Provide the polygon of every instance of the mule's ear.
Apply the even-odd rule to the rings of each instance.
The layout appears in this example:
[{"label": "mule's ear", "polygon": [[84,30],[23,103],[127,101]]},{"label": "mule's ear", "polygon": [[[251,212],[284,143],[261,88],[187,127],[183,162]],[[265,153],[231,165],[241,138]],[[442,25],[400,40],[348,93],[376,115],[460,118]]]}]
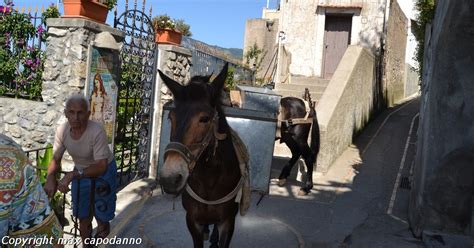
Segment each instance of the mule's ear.
[{"label": "mule's ear", "polygon": [[227,76],[228,68],[228,63],[226,63],[221,71],[216,77],[213,81],[212,84],[215,90],[219,91],[218,92],[222,90],[223,87]]},{"label": "mule's ear", "polygon": [[170,90],[175,98],[180,98],[178,97],[182,94],[181,93],[183,86],[167,76],[160,70],[158,70],[160,76],[165,84]]}]

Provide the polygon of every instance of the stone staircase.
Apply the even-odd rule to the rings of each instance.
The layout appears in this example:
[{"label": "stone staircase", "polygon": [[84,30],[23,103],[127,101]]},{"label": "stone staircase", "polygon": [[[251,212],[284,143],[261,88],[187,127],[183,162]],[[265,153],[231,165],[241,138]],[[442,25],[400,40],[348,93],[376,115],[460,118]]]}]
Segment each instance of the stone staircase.
[{"label": "stone staircase", "polygon": [[329,79],[322,79],[318,77],[291,76],[289,83],[276,83],[274,91],[283,96],[284,97],[289,96],[298,97],[302,98],[306,87],[310,90],[311,97],[313,101],[319,101],[329,82]]},{"label": "stone staircase", "polygon": [[[304,93],[306,87],[310,90],[311,97],[313,101],[319,102],[319,101],[327,86],[330,80],[326,79],[322,79],[317,77],[290,76],[290,83],[277,83],[273,91],[274,91],[278,94],[282,95],[282,97],[290,96],[303,98]],[[280,144],[278,140],[276,143],[275,141],[274,154],[276,156],[287,157],[291,157],[291,152],[285,144]]]}]

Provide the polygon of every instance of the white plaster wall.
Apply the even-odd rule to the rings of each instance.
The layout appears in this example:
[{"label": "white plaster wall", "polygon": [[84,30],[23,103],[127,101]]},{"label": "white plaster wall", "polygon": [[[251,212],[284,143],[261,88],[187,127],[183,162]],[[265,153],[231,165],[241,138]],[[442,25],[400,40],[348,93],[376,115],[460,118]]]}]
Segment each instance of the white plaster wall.
[{"label": "white plaster wall", "polygon": [[416,53],[416,48],[418,44],[413,33],[411,29],[411,24],[412,23],[408,22],[408,29],[407,44],[406,51],[405,62],[411,66],[411,67],[418,68],[418,62],[414,60]]},{"label": "white plaster wall", "polygon": [[280,31],[286,32],[284,46],[291,54],[291,60],[292,62],[289,69],[291,74],[309,76],[315,75],[314,63],[317,52],[316,46],[317,14],[316,16],[317,1],[299,0],[292,0],[287,2],[284,0],[281,3],[281,20]]},{"label": "white plaster wall", "polygon": [[415,13],[414,9],[415,1],[413,0],[397,0],[398,3],[405,15],[408,19],[414,19],[415,17]]},{"label": "white plaster wall", "polygon": [[[283,44],[287,50],[291,53],[291,64],[289,68],[290,73],[294,75],[313,76],[320,76],[323,62],[324,29],[325,25],[325,15],[328,13],[344,13],[353,15],[351,35],[351,45],[360,45],[369,49],[372,53],[376,53],[380,43],[380,38],[383,33],[383,27],[385,7],[386,0],[368,0],[357,2],[350,0],[281,0],[281,10],[279,31],[285,32],[285,40]],[[357,5],[362,6],[362,9],[356,8],[329,8],[317,7],[321,4],[326,5]]]},{"label": "white plaster wall", "polygon": [[269,9],[263,8],[262,13],[262,19],[267,19],[271,20],[275,19],[279,19],[280,13],[278,10],[273,9]]},{"label": "white plaster wall", "polygon": [[418,63],[414,60],[416,48],[418,43],[417,43],[414,35],[411,29],[411,21],[409,20],[414,20],[418,14],[418,13],[415,9],[415,0],[398,0],[397,2],[407,18],[408,18],[408,29],[407,44],[405,60],[406,63],[415,68],[418,68]]}]

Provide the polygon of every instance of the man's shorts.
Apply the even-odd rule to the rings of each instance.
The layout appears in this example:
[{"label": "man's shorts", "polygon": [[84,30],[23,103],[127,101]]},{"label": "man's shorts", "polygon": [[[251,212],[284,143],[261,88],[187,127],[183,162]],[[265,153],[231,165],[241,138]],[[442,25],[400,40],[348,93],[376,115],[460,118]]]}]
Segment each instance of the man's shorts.
[{"label": "man's shorts", "polygon": [[[97,220],[104,222],[112,220],[115,215],[117,182],[116,183],[117,173],[116,162],[114,160],[108,164],[107,171],[102,175],[96,178],[91,178],[73,179],[72,184],[71,191],[73,207],[73,215],[81,219],[91,216],[95,216]],[[93,184],[95,189],[96,190],[91,191]]]}]

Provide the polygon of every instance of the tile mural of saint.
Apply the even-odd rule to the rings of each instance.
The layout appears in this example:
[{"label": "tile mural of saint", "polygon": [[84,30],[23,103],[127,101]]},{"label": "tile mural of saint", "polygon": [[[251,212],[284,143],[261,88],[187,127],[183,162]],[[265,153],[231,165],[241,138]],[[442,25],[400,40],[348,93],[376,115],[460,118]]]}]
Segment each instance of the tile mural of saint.
[{"label": "tile mural of saint", "polygon": [[102,51],[100,53],[97,49],[93,49],[92,54],[92,62],[89,77],[88,98],[89,96],[91,115],[89,119],[102,123],[106,131],[109,143],[110,145],[114,136],[115,114],[115,110],[117,95],[117,90],[116,83],[112,76],[109,64],[114,62],[112,56]]}]

